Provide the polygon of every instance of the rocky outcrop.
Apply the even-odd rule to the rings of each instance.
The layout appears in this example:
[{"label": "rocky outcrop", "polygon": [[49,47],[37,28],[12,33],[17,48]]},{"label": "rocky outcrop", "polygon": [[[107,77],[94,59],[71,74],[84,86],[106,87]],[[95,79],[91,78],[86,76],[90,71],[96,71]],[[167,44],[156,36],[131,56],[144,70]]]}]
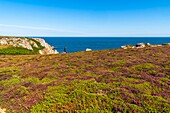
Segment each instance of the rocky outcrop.
[{"label": "rocky outcrop", "polygon": [[164,45],[170,45],[170,43],[163,43],[165,44],[161,44]]},{"label": "rocky outcrop", "polygon": [[11,38],[7,37],[5,38],[1,38],[0,41],[0,45],[10,45],[16,47],[21,47],[31,50],[33,50],[33,46],[34,47],[38,48],[38,45],[33,41],[29,39],[25,38],[21,38],[9,37]]},{"label": "rocky outcrop", "polygon": [[137,44],[136,45],[137,48],[143,48],[147,46],[143,43],[139,43]]},{"label": "rocky outcrop", "polygon": [[166,45],[170,45],[170,43],[166,43],[158,45],[157,44],[153,45],[152,45],[149,43],[144,44],[146,43],[139,43],[137,44],[135,45],[137,46],[127,45],[122,46],[119,48],[126,49],[131,49],[135,48],[138,49],[148,47],[158,47]]},{"label": "rocky outcrop", "polygon": [[54,47],[45,42],[45,40],[41,38],[32,38],[41,44],[41,46],[46,47],[44,49],[40,50],[39,51],[40,54],[56,54],[60,53],[56,50],[54,50]]},{"label": "rocky outcrop", "polygon": [[41,54],[58,54],[57,50],[53,50],[54,47],[53,47],[47,43],[46,43],[44,39],[40,38],[31,38],[15,37],[0,37],[0,45],[7,45],[15,47],[20,47],[25,48],[29,50],[34,51],[34,48],[37,48],[40,55]]}]

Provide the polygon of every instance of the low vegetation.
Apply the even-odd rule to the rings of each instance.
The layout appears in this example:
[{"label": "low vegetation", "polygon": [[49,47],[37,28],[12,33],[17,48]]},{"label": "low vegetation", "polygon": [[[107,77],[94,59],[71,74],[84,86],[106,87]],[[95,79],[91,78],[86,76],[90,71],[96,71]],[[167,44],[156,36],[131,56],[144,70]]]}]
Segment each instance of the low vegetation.
[{"label": "low vegetation", "polygon": [[[16,47],[12,45],[1,45],[0,43],[0,55],[28,55],[39,54],[39,50],[41,50],[45,48],[46,47],[44,47],[40,44],[41,43],[31,38],[29,39],[28,37],[29,40],[35,42],[36,43],[38,47],[33,47],[35,46],[31,45],[33,49],[34,50],[30,50],[26,48],[21,47],[17,46],[19,47]],[[5,38],[9,38],[9,39],[12,37],[5,37],[7,36],[4,37],[0,36],[0,39]],[[14,37],[17,38],[24,39],[24,37]]]},{"label": "low vegetation", "polygon": [[37,49],[36,51],[32,50],[34,51],[30,50],[26,49],[27,48],[17,47],[9,46],[5,48],[0,47],[0,55],[25,55],[38,54],[38,53]]},{"label": "low vegetation", "polygon": [[80,52],[68,54],[48,55],[20,55],[16,56],[0,55],[0,108],[6,108],[6,113],[73,113],[101,113],[132,112],[136,113],[141,112],[141,113],[152,112],[161,112],[170,113],[170,46],[163,46],[154,48],[150,47],[139,49],[129,49],[125,50],[121,49],[86,52]]}]

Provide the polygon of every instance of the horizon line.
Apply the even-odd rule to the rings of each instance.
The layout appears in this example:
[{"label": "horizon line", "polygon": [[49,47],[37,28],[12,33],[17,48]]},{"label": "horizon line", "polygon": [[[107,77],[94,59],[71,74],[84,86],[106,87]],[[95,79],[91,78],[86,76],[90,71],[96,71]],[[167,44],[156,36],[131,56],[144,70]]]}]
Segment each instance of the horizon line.
[{"label": "horizon line", "polygon": [[0,35],[0,37],[4,36],[5,38],[5,36],[12,37],[27,37],[31,38],[38,37],[42,38],[45,37],[58,38],[56,37],[63,38],[170,38],[170,36],[31,36],[17,35]]}]

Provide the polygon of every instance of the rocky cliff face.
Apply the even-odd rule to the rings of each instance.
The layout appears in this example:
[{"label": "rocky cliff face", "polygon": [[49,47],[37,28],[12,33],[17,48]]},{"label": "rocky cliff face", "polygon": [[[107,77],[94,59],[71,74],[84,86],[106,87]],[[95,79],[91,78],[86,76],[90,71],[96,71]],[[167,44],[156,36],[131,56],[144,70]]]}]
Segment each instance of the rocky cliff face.
[{"label": "rocky cliff face", "polygon": [[20,47],[25,48],[29,50],[34,51],[35,48],[38,49],[39,54],[58,54],[57,50],[53,50],[54,47],[53,47],[47,43],[46,43],[44,39],[40,38],[31,38],[15,37],[0,37],[0,45],[7,45],[15,47]]},{"label": "rocky cliff face", "polygon": [[57,54],[60,53],[56,50],[52,50],[54,49],[54,47],[45,42],[45,40],[41,38],[32,38],[41,44],[41,46],[46,47],[44,49],[40,50],[39,51],[40,54]]}]

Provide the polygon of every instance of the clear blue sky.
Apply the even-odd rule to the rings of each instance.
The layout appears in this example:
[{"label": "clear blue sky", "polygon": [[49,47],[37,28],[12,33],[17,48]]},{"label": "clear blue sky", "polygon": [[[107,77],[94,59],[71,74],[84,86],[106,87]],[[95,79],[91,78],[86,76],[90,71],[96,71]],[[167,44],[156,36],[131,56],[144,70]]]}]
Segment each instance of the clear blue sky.
[{"label": "clear blue sky", "polygon": [[170,0],[0,0],[0,35],[31,36],[142,36],[170,36]]}]

